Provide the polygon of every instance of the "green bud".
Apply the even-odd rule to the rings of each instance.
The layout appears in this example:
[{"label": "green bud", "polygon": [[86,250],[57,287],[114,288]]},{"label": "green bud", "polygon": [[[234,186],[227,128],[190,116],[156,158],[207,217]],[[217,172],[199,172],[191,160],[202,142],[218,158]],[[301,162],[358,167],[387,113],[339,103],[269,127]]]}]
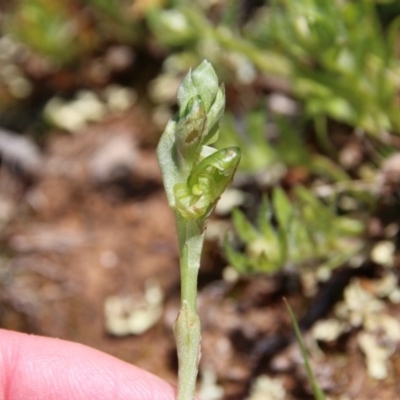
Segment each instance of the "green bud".
[{"label": "green bud", "polygon": [[239,163],[240,159],[240,149],[236,147],[231,147],[214,152],[203,160],[193,168],[186,183],[180,183],[174,186],[175,204],[176,208],[183,217],[188,220],[207,218],[214,208],[219,198],[231,181]]},{"label": "green bud", "polygon": [[177,99],[180,110],[180,116],[182,116],[182,112],[187,108],[187,104],[192,97],[199,96],[204,104],[205,111],[208,113],[217,96],[218,92],[220,89],[218,85],[218,79],[216,74],[210,63],[206,59],[193,71],[191,71],[186,75],[178,89],[177,95]]},{"label": "green bud", "polygon": [[185,219],[206,218],[215,206],[218,199],[232,178],[240,158],[240,151],[236,147],[217,151],[207,145],[216,141],[219,131],[218,123],[224,111],[225,105],[225,94],[223,84],[219,88],[217,77],[209,61],[203,61],[200,66],[186,75],[179,88],[177,95],[179,107],[179,111],[170,121],[160,140],[157,152],[170,206],[177,209]]},{"label": "green bud", "polygon": [[[197,192],[201,186],[202,187],[201,194],[208,194],[210,199],[218,200],[220,196],[225,190],[228,185],[231,181],[240,161],[241,151],[239,147],[229,147],[215,152],[200,162],[192,171],[188,179],[188,186],[193,189],[197,185]],[[204,187],[204,177],[209,178],[208,187]]]},{"label": "green bud", "polygon": [[192,72],[192,80],[193,84],[196,88],[204,104],[207,114],[211,107],[214,102],[218,92],[219,91],[218,78],[211,64],[206,59]]},{"label": "green bud", "polygon": [[203,145],[213,144],[218,138],[219,131],[218,124],[224,112],[225,108],[225,90],[222,84],[218,90],[218,91],[214,102],[211,107],[207,113],[207,125],[205,131],[206,133],[203,141]]},{"label": "green bud", "polygon": [[190,110],[194,103],[192,99],[201,99],[207,118],[207,122],[202,133],[202,145],[210,144],[216,141],[218,137],[218,123],[223,114],[225,106],[225,92],[222,84],[219,88],[217,75],[209,62],[205,60],[192,72],[191,71],[186,75],[178,89],[177,98],[180,109],[178,117],[183,118],[192,111]]},{"label": "green bud", "polygon": [[190,69],[189,71],[182,81],[178,89],[177,94],[177,101],[179,108],[179,116],[182,117],[187,112],[188,104],[191,98],[194,98],[200,95],[198,92],[192,81],[192,72]]},{"label": "green bud", "polygon": [[176,126],[176,143],[179,153],[183,156],[185,160],[191,164],[196,159],[196,155],[200,150],[200,146],[202,141],[204,128],[205,128],[207,120],[203,104],[200,98],[197,96],[190,99],[187,105],[186,115],[180,118]]}]

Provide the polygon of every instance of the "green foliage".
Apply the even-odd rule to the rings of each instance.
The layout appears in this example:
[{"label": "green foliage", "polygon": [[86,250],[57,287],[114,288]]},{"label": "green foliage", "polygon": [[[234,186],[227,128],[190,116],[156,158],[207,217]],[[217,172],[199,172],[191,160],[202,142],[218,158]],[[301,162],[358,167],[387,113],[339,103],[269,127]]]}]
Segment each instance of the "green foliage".
[{"label": "green foliage", "polygon": [[239,123],[232,114],[227,113],[224,117],[221,123],[221,131],[219,139],[217,143],[217,147],[224,147],[229,144],[234,144],[242,149],[242,158],[240,167],[242,171],[253,172],[259,171],[278,163],[282,163],[289,166],[300,165],[314,169],[314,161],[303,141],[301,128],[297,126],[296,130],[288,124],[286,120],[282,118],[276,118],[276,125],[279,129],[279,137],[275,138],[272,144],[268,138],[265,107],[259,107],[248,112]]},{"label": "green foliage", "polygon": [[353,218],[337,215],[331,205],[326,205],[311,192],[303,187],[296,187],[294,197],[296,201],[292,202],[281,188],[273,189],[271,202],[266,197],[260,208],[257,219],[257,227],[253,226],[247,219],[241,211],[237,210],[233,212],[233,223],[238,236],[245,246],[245,253],[238,253],[228,239],[225,242],[225,251],[229,262],[242,273],[265,272],[274,272],[286,267],[299,267],[312,264],[325,265],[330,268],[334,268],[340,265],[360,250],[361,244],[359,237],[364,229],[364,224]]},{"label": "green foliage", "polygon": [[280,157],[276,154],[278,149],[272,147],[269,143],[266,137],[266,124],[265,111],[261,109],[249,111],[244,118],[244,125],[243,130],[239,128],[233,115],[227,112],[221,122],[221,133],[216,147],[225,147],[229,144],[234,144],[242,149],[242,157],[240,166],[241,170],[252,172],[261,170],[277,161]]},{"label": "green foliage", "polygon": [[[357,1],[276,0],[270,5],[264,5],[249,19],[243,28],[239,29],[240,7],[228,6],[223,17],[211,20],[208,16],[208,10],[198,7],[194,10],[186,7],[184,2],[176,2],[173,10],[153,9],[149,18],[157,39],[165,45],[177,49],[165,62],[165,74],[173,76],[204,57],[210,59],[224,79],[243,84],[251,82],[256,77],[256,70],[267,75],[274,75],[289,80],[294,94],[305,103],[305,111],[310,118],[327,116],[360,128],[377,137],[384,131],[400,132],[400,118],[397,109],[396,95],[400,84],[400,66],[396,50],[396,42],[398,35],[398,23],[395,19],[385,32],[377,16],[375,3],[368,0]],[[177,25],[170,24],[170,13],[182,22]]]},{"label": "green foliage", "polygon": [[377,17],[374,2],[367,0],[356,1],[275,0],[271,10],[266,10],[258,15],[257,20],[248,25],[247,38],[262,46],[272,47],[288,59],[292,66],[292,80],[295,93],[306,103],[306,110],[311,116],[326,115],[364,129],[371,134],[377,135],[384,130],[400,130],[400,120],[395,99],[399,86],[399,64],[393,40],[394,32],[384,33]]},{"label": "green foliage", "polygon": [[[141,11],[134,12],[134,5],[131,4],[122,0],[87,0],[87,3],[91,5],[91,10],[96,16],[97,27],[98,34],[107,40],[121,41],[127,43],[138,43],[139,39],[143,39],[144,30],[139,22],[142,18]],[[136,5],[143,4],[140,2],[136,2]]]},{"label": "green foliage", "polygon": [[81,5],[78,0],[18,0],[18,6],[10,9],[9,14],[5,20],[4,31],[11,34],[35,52],[50,59],[56,65],[70,64],[77,61],[80,57],[97,49],[108,40],[132,43],[140,37],[142,30],[139,24],[127,10],[127,5],[115,0],[89,0],[87,4]]},{"label": "green foliage", "polygon": [[81,30],[83,21],[81,20],[80,16],[75,14],[71,4],[58,1],[38,0],[22,0],[18,2],[18,7],[10,16],[6,24],[6,30],[14,35],[21,41],[26,44],[33,50],[45,56],[49,57],[58,64],[69,62],[75,58],[84,51],[94,47],[96,43],[96,39],[91,30]]},{"label": "green foliage", "polygon": [[307,374],[313,393],[315,400],[324,400],[325,396],[316,379],[313,371],[310,364],[306,348],[302,337],[301,332],[295,317],[292,309],[289,303],[284,299],[285,304],[289,314],[295,333],[297,341],[300,347]]},{"label": "green foliage", "polygon": [[268,73],[287,73],[289,66],[286,60],[274,52],[254,46],[252,42],[241,37],[237,25],[239,17],[240,8],[233,3],[227,3],[225,12],[220,13],[220,18],[211,18],[210,3],[206,6],[200,2],[188,3],[184,1],[176,1],[171,8],[153,7],[146,15],[149,26],[158,42],[164,46],[173,50],[164,63],[164,76],[172,79],[194,65],[199,63],[202,59],[207,58],[215,67],[218,73],[224,75],[224,80],[247,84],[251,82],[256,76],[256,68]]},{"label": "green foliage", "polygon": [[197,40],[198,34],[194,26],[190,24],[188,20],[182,12],[178,9],[158,10],[160,9],[151,9],[147,15],[147,19],[152,32],[160,43],[166,46],[169,46],[173,48],[185,45],[187,46]]},{"label": "green foliage", "polygon": [[209,2],[176,0],[164,3],[158,0],[149,2],[139,1],[132,4],[123,1],[91,0],[85,5],[87,13],[92,19],[86,18],[79,0],[58,1],[38,0],[21,0],[17,8],[6,20],[6,30],[38,52],[60,63],[71,62],[89,50],[97,49],[106,41],[120,41],[135,43],[142,39],[141,47],[148,44],[143,40],[151,34],[158,46],[164,46],[169,53],[164,64],[163,76],[174,79],[204,58],[208,58],[226,81],[242,84],[254,82],[258,72],[290,81],[292,93],[304,102],[306,114],[312,118],[329,117],[360,128],[379,138],[383,131],[400,132],[400,121],[396,97],[400,84],[400,65],[396,49],[399,23],[397,19],[385,17],[388,25],[383,28],[378,17],[376,3],[369,0],[356,1],[276,0],[264,4],[242,24],[242,7],[236,2],[219,3],[216,12]]},{"label": "green foliage", "polygon": [[301,123],[294,128],[288,121],[281,117],[276,117],[275,121],[278,132],[272,143],[268,138],[265,107],[259,107],[250,111],[244,116],[243,121],[237,121],[232,114],[226,113],[221,122],[221,129],[219,138],[215,145],[219,148],[223,148],[229,145],[234,145],[241,148],[242,156],[239,170],[249,173],[253,173],[263,171],[267,174],[271,174],[275,167],[278,172],[284,167],[300,166],[321,177],[325,177],[332,182],[349,181],[350,179],[346,172],[336,163],[329,158],[311,151],[307,147],[303,139]]}]

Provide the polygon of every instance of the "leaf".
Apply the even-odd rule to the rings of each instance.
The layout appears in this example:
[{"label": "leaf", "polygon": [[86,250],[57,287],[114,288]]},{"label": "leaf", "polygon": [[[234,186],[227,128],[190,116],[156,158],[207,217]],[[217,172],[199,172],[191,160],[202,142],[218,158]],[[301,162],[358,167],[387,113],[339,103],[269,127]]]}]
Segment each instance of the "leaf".
[{"label": "leaf", "polygon": [[277,271],[282,268],[282,266],[279,260],[275,259],[275,260],[268,257],[268,255],[264,252],[262,252],[254,264],[256,264],[254,268],[254,271],[261,271],[267,273],[272,273]]},{"label": "leaf", "polygon": [[314,396],[316,400],[325,400],[325,396],[318,383],[316,379],[308,359],[308,355],[302,337],[301,332],[294,315],[292,309],[286,299],[284,299],[285,304],[291,319],[292,324],[295,332],[296,338],[301,350],[302,356],[304,361],[309,382],[310,382]]},{"label": "leaf", "polygon": [[[273,189],[271,203],[266,196],[263,200],[257,216],[257,228],[249,221],[241,211],[235,210],[232,216],[235,229],[239,238],[244,242],[247,261],[247,269],[254,272],[266,272],[271,273],[288,266],[301,266],[316,262],[334,268],[344,263],[344,262],[361,250],[361,242],[359,238],[363,231],[364,224],[360,221],[346,216],[338,216],[334,211],[335,207],[333,202],[326,204],[317,197],[311,190],[301,187],[295,188],[295,196],[292,203],[280,187]],[[245,260],[241,260],[241,269],[246,264]]]},{"label": "leaf", "polygon": [[177,115],[169,121],[157,147],[157,157],[162,175],[169,206],[173,208],[175,207],[175,197],[173,189],[176,184],[181,180],[181,174],[179,168],[179,162],[177,158],[177,152],[174,151],[175,147],[175,135],[177,120]]},{"label": "leaf", "polygon": [[267,197],[264,197],[262,201],[261,206],[259,210],[257,220],[259,228],[265,239],[270,242],[278,244],[278,240],[276,231],[271,222],[271,215],[272,213],[271,206]]},{"label": "leaf", "polygon": [[200,96],[204,104],[206,111],[208,112],[214,102],[218,92],[219,91],[218,78],[210,62],[205,60],[191,73],[191,79],[193,84]]},{"label": "leaf", "polygon": [[288,227],[293,216],[293,207],[290,201],[281,187],[277,187],[273,192],[272,198],[272,202],[275,214],[277,219],[280,226],[285,229]]},{"label": "leaf", "polygon": [[256,240],[259,236],[258,232],[247,219],[244,215],[240,210],[236,209],[232,214],[232,218],[236,231],[240,238],[242,240],[247,243],[251,243],[251,242]]},{"label": "leaf", "polygon": [[246,273],[250,272],[249,267],[249,260],[247,256],[241,253],[234,250],[228,239],[228,237],[226,237],[224,241],[224,251],[228,261],[235,269],[241,273]]},{"label": "leaf", "polygon": [[281,255],[281,260],[283,266],[288,259],[289,251],[288,234],[290,230],[290,224],[292,219],[294,215],[294,211],[291,203],[286,195],[282,189],[279,187],[274,190],[272,197],[272,201],[276,218],[278,222],[278,229],[279,243]]}]

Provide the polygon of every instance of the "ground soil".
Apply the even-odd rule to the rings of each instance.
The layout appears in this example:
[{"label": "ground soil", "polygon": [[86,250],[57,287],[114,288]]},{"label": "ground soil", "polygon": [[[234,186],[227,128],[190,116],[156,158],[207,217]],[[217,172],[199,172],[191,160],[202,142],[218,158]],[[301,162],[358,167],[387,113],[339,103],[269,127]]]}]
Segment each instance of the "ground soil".
[{"label": "ground soil", "polygon": [[[46,138],[42,151],[44,163],[39,174],[28,181],[6,165],[1,168],[1,192],[9,208],[8,219],[1,231],[0,327],[65,339],[92,346],[150,371],[172,382],[176,383],[176,361],[172,327],[179,305],[179,282],[178,257],[173,216],[167,204],[154,151],[158,132],[146,122],[146,112],[135,106],[128,116],[111,118],[103,123],[91,126],[78,134],[54,132]],[[305,298],[295,286],[289,289],[278,276],[259,276],[228,283],[222,279],[222,271],[226,264],[217,243],[207,242],[203,262],[199,306],[203,327],[202,369],[215,371],[219,384],[225,388],[225,399],[244,399],[251,375],[256,371],[281,380],[287,392],[285,399],[312,399],[297,348],[290,338],[292,328],[281,299],[283,295],[288,296],[300,318],[312,302],[312,298]],[[332,399],[400,399],[397,376],[400,372],[400,358],[397,353],[391,358],[388,378],[382,381],[374,381],[367,376],[364,358],[355,341],[355,333],[350,332],[343,341],[326,347],[313,362],[318,377]],[[143,334],[117,337],[106,332],[104,320],[104,300],[111,295],[141,295],[149,281],[158,283],[164,294],[163,315],[153,327]],[[134,166],[121,178],[100,182],[93,178],[90,161],[98,148],[118,134],[130,141],[136,152]],[[260,363],[261,352],[254,351],[258,347],[272,356]],[[392,306],[391,313],[398,316],[400,307]]]}]

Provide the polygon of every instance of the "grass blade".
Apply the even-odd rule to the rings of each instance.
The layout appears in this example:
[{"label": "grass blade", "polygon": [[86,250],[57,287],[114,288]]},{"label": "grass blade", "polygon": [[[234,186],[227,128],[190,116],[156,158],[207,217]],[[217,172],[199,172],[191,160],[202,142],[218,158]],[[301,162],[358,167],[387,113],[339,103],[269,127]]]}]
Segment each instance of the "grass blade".
[{"label": "grass blade", "polygon": [[301,332],[297,323],[296,319],[294,315],[291,307],[285,297],[284,300],[285,304],[291,319],[292,324],[294,329],[297,341],[300,347],[306,370],[308,377],[310,383],[312,388],[313,394],[316,400],[325,400],[325,396],[316,379],[308,360],[308,356],[302,337]]}]

